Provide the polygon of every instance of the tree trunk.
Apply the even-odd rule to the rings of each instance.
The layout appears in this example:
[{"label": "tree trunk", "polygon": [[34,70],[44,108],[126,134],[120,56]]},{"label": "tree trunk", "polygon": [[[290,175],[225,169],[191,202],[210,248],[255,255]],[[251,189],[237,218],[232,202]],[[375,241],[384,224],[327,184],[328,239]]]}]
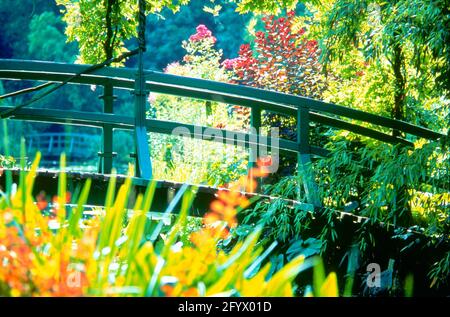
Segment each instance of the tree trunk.
[{"label": "tree trunk", "polygon": [[[111,125],[105,124],[104,123],[102,137],[102,153],[101,164],[99,167],[99,171],[107,174],[111,173],[113,162],[113,129]],[[114,50],[114,40],[115,36],[113,31],[112,16],[113,7],[117,4],[117,0],[104,0],[104,4],[106,9],[106,14],[105,18],[106,24],[106,38],[103,44],[103,47],[106,59],[112,59]],[[114,100],[113,91],[113,86],[110,84],[106,84],[103,90],[103,94],[101,97],[103,100],[103,109],[104,113],[113,113],[113,98]]]},{"label": "tree trunk", "polygon": [[106,30],[107,32],[105,42],[103,43],[105,55],[106,59],[111,59],[113,56],[113,52],[114,38],[112,22],[112,14],[113,6],[116,5],[116,0],[104,0],[104,4],[106,8],[106,15],[105,19],[106,23]]}]

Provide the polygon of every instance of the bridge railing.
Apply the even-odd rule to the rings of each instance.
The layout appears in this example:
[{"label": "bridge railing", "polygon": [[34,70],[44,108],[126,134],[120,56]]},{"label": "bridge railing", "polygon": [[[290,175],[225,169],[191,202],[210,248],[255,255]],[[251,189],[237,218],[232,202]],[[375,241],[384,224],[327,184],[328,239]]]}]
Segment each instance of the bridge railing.
[{"label": "bridge railing", "polygon": [[[311,154],[321,156],[328,155],[326,150],[310,144],[309,135],[310,122],[316,122],[331,127],[349,131],[385,142],[395,144],[399,143],[411,146],[411,142],[405,138],[395,136],[391,133],[395,130],[421,138],[435,140],[446,136],[426,128],[354,109],[308,98],[250,87],[206,80],[173,75],[151,71],[144,71],[146,93],[153,92],[243,106],[251,108],[250,126],[258,131],[261,126],[261,111],[265,110],[295,117],[297,121],[297,141],[278,139],[275,145],[278,150],[297,155],[299,166],[308,166]],[[89,65],[80,65],[48,62],[0,59],[0,78],[7,79],[33,80],[59,83],[70,79],[70,84],[100,85],[112,89],[122,89],[136,91],[136,69],[106,67],[99,69],[92,73],[76,76],[90,67]],[[88,126],[100,128],[134,130],[140,125],[138,117],[145,117],[145,113],[136,113],[132,116],[119,115],[112,113],[97,113],[81,111],[22,108],[14,111],[10,117],[16,119]],[[250,133],[230,131],[195,125],[154,119],[146,119],[144,128],[149,132],[171,134],[175,128],[182,127],[188,130],[193,138],[203,139],[203,132],[207,129],[225,136],[218,141],[226,143],[234,142],[234,138],[244,141],[240,144],[247,147],[259,142],[261,136]],[[305,190],[310,193],[309,200],[315,205],[319,200],[312,194],[314,186],[311,177]],[[104,134],[103,141],[106,147],[112,148],[112,133]],[[363,126],[350,121],[359,121],[369,123],[371,127]],[[0,107],[0,114],[12,109],[10,107]],[[138,156],[135,163],[139,164]]]},{"label": "bridge railing", "polygon": [[94,152],[87,150],[90,148],[94,149],[93,145],[97,140],[96,135],[84,133],[48,132],[41,133],[30,134],[25,137],[29,154],[34,149],[38,149],[44,157],[49,155],[58,157],[63,152],[74,158],[86,158],[92,155]]}]

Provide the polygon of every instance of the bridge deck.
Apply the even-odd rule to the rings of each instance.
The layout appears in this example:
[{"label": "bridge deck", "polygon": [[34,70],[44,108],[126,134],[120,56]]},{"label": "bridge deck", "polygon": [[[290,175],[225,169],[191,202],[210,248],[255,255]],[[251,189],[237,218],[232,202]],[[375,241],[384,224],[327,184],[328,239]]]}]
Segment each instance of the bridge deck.
[{"label": "bridge deck", "polygon": [[[77,186],[80,190],[87,179],[91,179],[92,183],[87,205],[103,208],[104,204],[107,188],[112,175],[108,174],[77,172],[67,172],[67,190],[72,193],[77,192]],[[191,186],[196,188],[196,195],[190,211],[191,216],[202,217],[209,209],[211,202],[216,199],[216,195],[219,190],[223,190],[228,191],[229,189],[220,187],[192,184]],[[175,182],[163,180],[157,180],[155,196],[151,209],[152,212],[164,212],[170,202],[184,183]],[[35,182],[33,193],[35,197],[44,189],[47,197],[52,197],[58,193],[58,183],[56,180],[59,175],[58,171],[39,169],[36,174]],[[248,197],[255,197],[259,200],[264,200],[268,203],[274,200],[280,199],[284,200],[287,206],[298,208],[301,212],[305,212],[309,213],[313,216],[319,216],[324,209],[311,204],[283,198],[266,195],[258,193],[241,193]],[[132,180],[132,192],[129,202],[129,208],[132,208],[137,194],[144,193],[149,183],[149,180],[133,177]],[[369,218],[351,213],[338,210],[333,210],[339,220],[350,223],[360,224],[370,219]],[[3,190],[5,186],[5,175],[7,171],[11,171],[15,183],[19,182],[20,169],[14,168],[12,169],[5,169],[3,174],[0,177],[0,190]],[[117,189],[123,184],[126,179],[126,175],[116,175],[116,185]],[[379,223],[379,227],[385,227],[392,230],[396,227],[390,224]],[[172,213],[177,214],[181,206],[181,201],[175,207]]]}]

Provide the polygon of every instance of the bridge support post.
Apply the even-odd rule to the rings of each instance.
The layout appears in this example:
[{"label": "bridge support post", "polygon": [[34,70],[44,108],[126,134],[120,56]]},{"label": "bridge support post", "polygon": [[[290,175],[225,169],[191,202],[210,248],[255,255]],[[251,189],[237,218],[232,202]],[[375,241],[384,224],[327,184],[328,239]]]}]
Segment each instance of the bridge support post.
[{"label": "bridge support post", "polygon": [[300,106],[297,111],[297,142],[299,151],[297,159],[298,161],[298,169],[299,185],[302,180],[308,203],[312,204],[316,207],[320,207],[321,203],[316,183],[315,183],[311,160],[309,138],[309,123],[310,121],[308,108]]},{"label": "bridge support post", "polygon": [[[113,152],[113,130],[112,126],[108,124],[104,124],[102,130],[102,150],[99,154],[100,158],[99,173],[110,174],[112,169],[113,163],[113,158],[115,154]],[[105,84],[104,87],[103,95],[99,98],[103,98],[104,108],[104,113],[113,113],[113,104],[114,100],[113,91],[113,84]]]},{"label": "bridge support post", "polygon": [[[139,71],[136,77],[135,90],[135,125],[134,132],[136,155],[136,166],[135,173],[136,177],[139,177],[147,179],[151,179],[152,175],[152,170],[150,157],[149,142],[145,125],[146,115],[146,99],[147,93],[145,90],[145,79],[143,75],[142,76]],[[139,63],[139,68],[142,68],[142,60]]]},{"label": "bridge support post", "polygon": [[[250,120],[250,133],[253,133],[253,128],[255,132],[256,131],[255,141],[258,143],[258,136],[260,132],[261,124],[261,109],[258,107],[252,107],[251,109]],[[248,165],[249,169],[250,169],[256,166],[256,161],[258,157],[259,153],[259,151],[258,144],[254,145],[250,144],[249,151],[249,163]]]},{"label": "bridge support post", "polygon": [[146,22],[145,9],[145,0],[139,0],[139,12],[138,39],[139,43],[138,66],[135,82],[135,91],[134,89],[135,97],[135,124],[134,131],[136,155],[136,166],[135,173],[136,177],[140,177],[146,179],[152,179],[152,169],[150,156],[149,143],[146,127],[146,99],[148,93],[145,88],[145,81],[143,61],[143,53],[146,49],[145,40],[145,26]]},{"label": "bridge support post", "polygon": [[[260,133],[261,123],[261,109],[255,106],[251,108],[250,121],[250,137],[249,141],[253,141],[251,140],[254,133],[254,138],[255,144],[249,144],[249,162],[248,166],[249,174],[249,178],[253,178],[252,170],[257,164],[257,160],[260,154],[259,147],[259,139],[258,137]],[[258,181],[258,185],[255,191],[258,192],[262,185],[263,180],[261,176]]]}]

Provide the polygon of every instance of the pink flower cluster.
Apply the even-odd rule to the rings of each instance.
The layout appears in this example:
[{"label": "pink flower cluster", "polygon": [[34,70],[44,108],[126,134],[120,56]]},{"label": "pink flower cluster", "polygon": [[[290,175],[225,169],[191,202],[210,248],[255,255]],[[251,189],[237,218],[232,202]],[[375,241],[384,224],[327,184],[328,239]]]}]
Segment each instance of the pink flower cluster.
[{"label": "pink flower cluster", "polygon": [[191,36],[190,36],[189,40],[194,42],[209,38],[212,39],[213,43],[217,42],[216,41],[216,39],[213,35],[212,37],[212,33],[205,25],[201,24],[199,25],[198,25],[196,29],[197,33]]},{"label": "pink flower cluster", "polygon": [[232,70],[233,69],[235,65],[238,60],[238,58],[233,58],[235,59],[226,59],[222,62],[222,66],[226,69],[228,70]]},{"label": "pink flower cluster", "polygon": [[171,73],[172,70],[177,68],[181,65],[180,64],[179,62],[173,62],[169,64],[168,63],[167,67],[163,69],[163,72],[166,73]]}]

